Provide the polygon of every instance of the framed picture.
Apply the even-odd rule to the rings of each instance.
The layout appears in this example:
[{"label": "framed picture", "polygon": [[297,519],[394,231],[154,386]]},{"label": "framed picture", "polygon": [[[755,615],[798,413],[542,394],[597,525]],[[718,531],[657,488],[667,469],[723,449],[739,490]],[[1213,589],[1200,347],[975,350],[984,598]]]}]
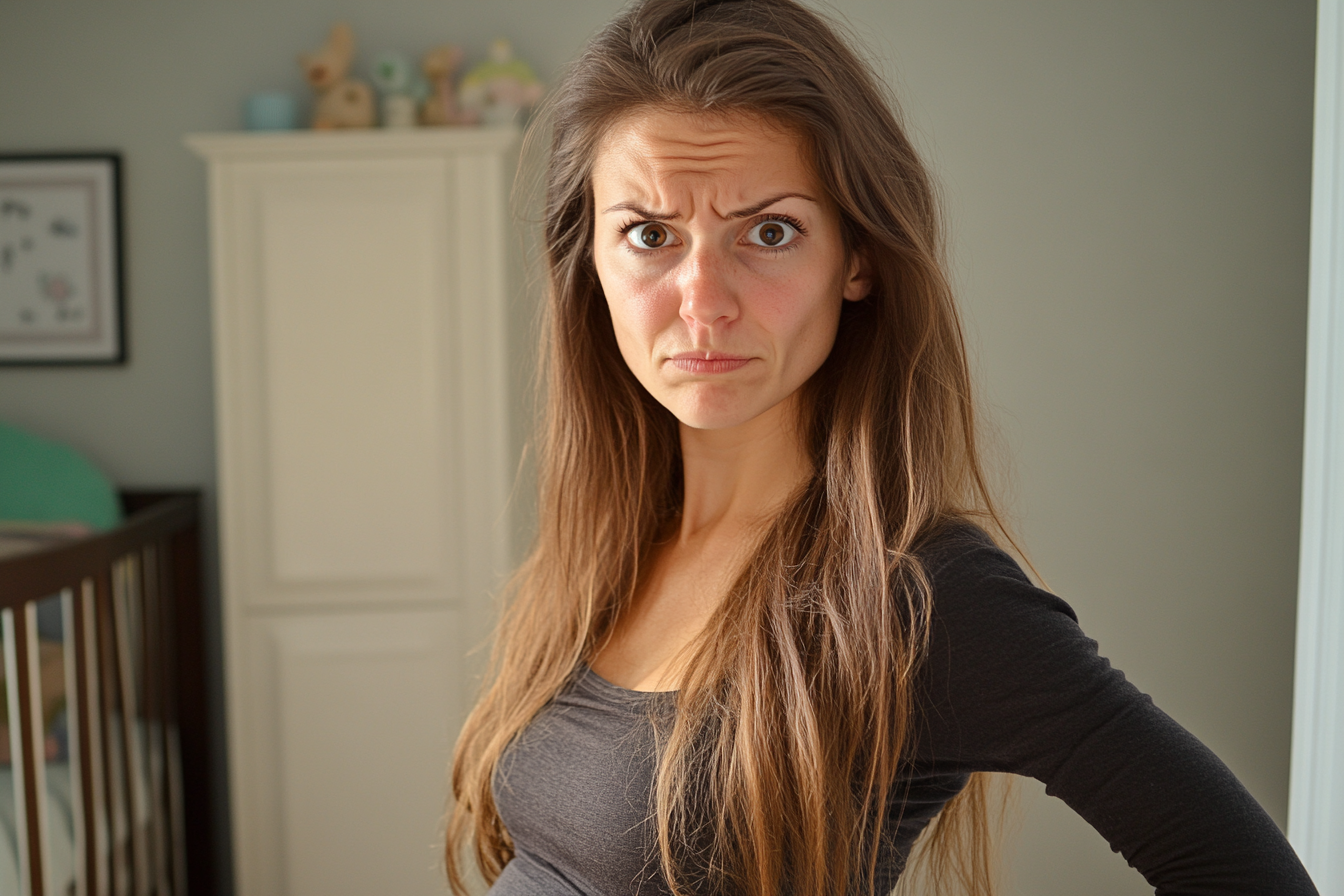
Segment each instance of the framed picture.
[{"label": "framed picture", "polygon": [[115,153],[65,153],[36,155],[0,155],[0,364],[120,364],[126,360],[120,195],[120,155]]}]

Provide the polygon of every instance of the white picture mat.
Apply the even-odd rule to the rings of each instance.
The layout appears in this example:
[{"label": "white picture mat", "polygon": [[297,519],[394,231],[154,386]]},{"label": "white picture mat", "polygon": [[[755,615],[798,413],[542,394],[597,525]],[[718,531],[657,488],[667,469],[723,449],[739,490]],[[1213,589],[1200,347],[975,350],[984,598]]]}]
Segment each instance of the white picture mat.
[{"label": "white picture mat", "polygon": [[116,361],[121,356],[115,163],[111,157],[52,160],[0,159],[0,362]]}]

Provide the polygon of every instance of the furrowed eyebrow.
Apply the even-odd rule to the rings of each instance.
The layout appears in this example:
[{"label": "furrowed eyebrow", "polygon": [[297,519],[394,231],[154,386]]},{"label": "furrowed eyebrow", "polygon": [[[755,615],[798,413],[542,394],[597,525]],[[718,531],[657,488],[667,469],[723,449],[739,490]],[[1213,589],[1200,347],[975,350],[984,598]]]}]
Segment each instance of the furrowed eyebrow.
[{"label": "furrowed eyebrow", "polygon": [[603,210],[603,214],[619,211],[630,211],[643,218],[658,221],[675,220],[681,217],[680,213],[659,213],[644,208],[634,203],[619,203]]},{"label": "furrowed eyebrow", "polygon": [[[730,218],[744,218],[753,216],[768,208],[776,203],[788,198],[797,198],[816,203],[816,199],[806,194],[792,192],[778,195],[748,207],[730,212],[726,216]],[[666,221],[675,220],[681,217],[680,213],[663,213],[650,210],[631,202],[625,202],[614,205],[603,210],[603,214],[619,211],[627,211],[632,212],[645,219],[656,221]]]},{"label": "furrowed eyebrow", "polygon": [[774,204],[788,198],[798,198],[815,203],[817,200],[810,196],[800,193],[792,192],[778,195],[749,207],[728,213],[729,218],[741,218],[750,217],[768,208]]}]

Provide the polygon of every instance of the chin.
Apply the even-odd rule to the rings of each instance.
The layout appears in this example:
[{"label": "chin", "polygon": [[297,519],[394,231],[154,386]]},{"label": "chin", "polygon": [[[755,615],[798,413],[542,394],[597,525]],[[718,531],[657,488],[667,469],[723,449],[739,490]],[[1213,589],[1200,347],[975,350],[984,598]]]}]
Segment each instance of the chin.
[{"label": "chin", "polygon": [[693,429],[709,431],[730,429],[749,421],[751,417],[745,417],[741,415],[681,413],[674,413],[674,415],[682,425]]},{"label": "chin", "polygon": [[712,394],[660,396],[659,400],[682,425],[699,430],[721,430],[734,428],[750,421],[772,407],[776,402],[745,397],[738,394],[723,394],[717,390],[706,390]]}]

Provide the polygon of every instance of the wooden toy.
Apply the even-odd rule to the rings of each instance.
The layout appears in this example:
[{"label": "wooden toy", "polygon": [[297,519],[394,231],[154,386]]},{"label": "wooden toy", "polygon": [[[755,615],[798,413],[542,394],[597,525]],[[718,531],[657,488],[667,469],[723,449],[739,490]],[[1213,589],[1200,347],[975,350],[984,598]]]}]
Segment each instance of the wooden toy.
[{"label": "wooden toy", "polygon": [[376,116],[373,92],[368,84],[348,76],[355,46],[353,33],[349,25],[339,21],[332,28],[326,44],[315,52],[300,55],[299,61],[304,70],[306,81],[317,91],[311,126],[315,129],[364,128],[373,126]]},{"label": "wooden toy", "polygon": [[453,81],[455,75],[462,62],[463,54],[461,49],[454,45],[446,44],[429,50],[422,59],[422,73],[431,86],[431,93],[420,108],[420,124],[428,126],[475,124],[479,119],[475,112],[460,107]]}]

